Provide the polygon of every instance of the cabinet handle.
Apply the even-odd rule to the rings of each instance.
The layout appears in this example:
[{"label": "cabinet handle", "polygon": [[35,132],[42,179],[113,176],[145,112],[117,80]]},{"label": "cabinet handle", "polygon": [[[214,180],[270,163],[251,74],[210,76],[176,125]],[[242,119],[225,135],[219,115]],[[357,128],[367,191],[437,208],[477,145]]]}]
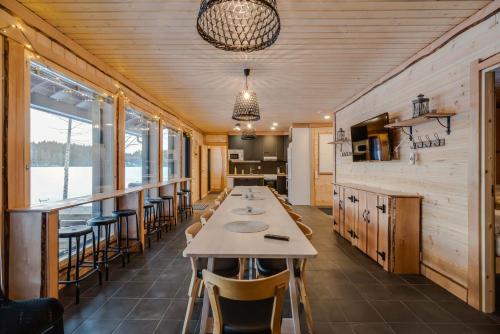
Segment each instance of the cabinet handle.
[{"label": "cabinet handle", "polygon": [[366,208],[365,220],[368,225],[370,223],[370,219],[369,217],[370,211],[367,209]]},{"label": "cabinet handle", "polygon": [[377,205],[376,207],[378,207],[376,208],[382,211],[382,213],[386,213],[386,205],[384,204],[380,205],[381,206]]},{"label": "cabinet handle", "polygon": [[377,251],[377,254],[381,257],[383,261],[385,261],[386,255],[386,253],[382,251],[383,252]]},{"label": "cabinet handle", "polygon": [[352,195],[346,198],[352,202],[353,202],[353,196]]},{"label": "cabinet handle", "polygon": [[341,200],[339,200],[339,209],[342,210],[343,210],[343,201]]},{"label": "cabinet handle", "polygon": [[338,193],[338,192],[334,190],[334,195],[337,195]]},{"label": "cabinet handle", "polygon": [[352,230],[348,230],[348,234],[353,238],[354,238],[354,231]]},{"label": "cabinet handle", "polygon": [[337,225],[337,223],[335,219],[333,222],[334,225]]}]

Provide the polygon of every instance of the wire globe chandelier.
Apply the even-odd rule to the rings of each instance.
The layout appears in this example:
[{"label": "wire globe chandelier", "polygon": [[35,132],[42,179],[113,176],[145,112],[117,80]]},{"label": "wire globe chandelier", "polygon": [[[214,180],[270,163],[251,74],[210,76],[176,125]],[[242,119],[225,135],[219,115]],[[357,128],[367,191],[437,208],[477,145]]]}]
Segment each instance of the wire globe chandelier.
[{"label": "wire globe chandelier", "polygon": [[250,128],[246,127],[242,130],[241,139],[244,140],[252,140],[256,139],[256,131],[254,128]]},{"label": "wire globe chandelier", "polygon": [[260,120],[260,111],[256,93],[253,91],[248,89],[248,77],[250,73],[250,69],[244,69],[245,81],[245,89],[238,93],[235,103],[233,111],[232,119],[239,121],[244,121],[248,122]]},{"label": "wire globe chandelier", "polygon": [[198,32],[203,39],[217,48],[227,51],[242,52],[251,52],[261,50],[271,46],[277,39],[281,29],[279,16],[276,4],[276,0],[202,0],[197,20],[197,28]]}]

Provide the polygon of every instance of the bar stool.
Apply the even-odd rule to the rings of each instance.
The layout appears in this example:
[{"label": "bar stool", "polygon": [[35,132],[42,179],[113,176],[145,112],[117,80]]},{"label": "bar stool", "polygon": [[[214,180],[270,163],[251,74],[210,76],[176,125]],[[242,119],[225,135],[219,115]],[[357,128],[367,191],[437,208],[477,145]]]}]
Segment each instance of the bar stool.
[{"label": "bar stool", "polygon": [[165,207],[164,202],[161,198],[157,197],[153,197],[155,198],[146,198],[146,201],[154,205],[155,216],[156,220],[155,224],[156,224],[158,231],[158,235],[160,239],[161,237],[161,231],[164,226],[165,226],[164,222],[165,218],[164,217]]},{"label": "bar stool", "polygon": [[185,219],[187,219],[187,211],[186,206],[187,208],[187,194],[181,190],[177,192],[178,198],[178,211],[180,215],[182,221],[185,215]]},{"label": "bar stool", "polygon": [[159,223],[156,217],[155,206],[154,204],[146,202],[144,205],[144,228],[146,231],[146,235],[148,238],[148,248],[151,248],[151,236],[156,234],[157,240],[160,238]]},{"label": "bar stool", "polygon": [[185,193],[187,198],[186,201],[186,206],[185,208],[187,212],[186,213],[186,217],[188,212],[191,217],[193,215],[192,198],[190,189],[185,188],[180,190]]},{"label": "bar stool", "polygon": [[[128,232],[129,230],[129,216],[135,216],[136,220],[136,236],[135,240],[140,241],[139,232],[139,223],[137,214],[136,210],[130,209],[122,209],[120,210],[116,210],[111,213],[117,218],[118,229],[118,233],[117,240],[119,244],[118,248],[119,247],[122,253],[127,253],[127,262],[130,263],[130,249]],[[124,222],[126,223],[125,238],[125,247],[122,246],[122,223]]]},{"label": "bar stool", "polygon": [[[102,285],[102,274],[98,266],[96,255],[95,235],[93,230],[91,227],[84,225],[75,226],[63,227],[59,229],[59,239],[68,239],[68,260],[66,274],[66,280],[62,281],[59,281],[59,284],[75,284],[76,292],[76,304],[79,304],[80,290],[79,285],[81,281],[86,279],[96,272],[99,274],[99,284]],[[92,261],[85,261],[85,250],[87,237],[90,233],[92,236]],[[72,261],[73,245],[72,240],[74,237],[76,240],[75,274],[74,279],[71,279]],[[80,267],[92,268],[82,276],[80,278]],[[81,246],[80,242],[83,235],[83,244],[81,258],[80,257],[80,250]]]},{"label": "bar stool", "polygon": [[172,227],[171,222],[173,221],[175,226],[177,222],[177,221],[176,217],[174,213],[174,197],[171,195],[160,195],[161,199],[166,203],[164,219],[169,226],[171,230]]},{"label": "bar stool", "polygon": [[[95,217],[87,221],[88,226],[97,228],[97,237],[96,258],[98,265],[101,270],[101,265],[104,265],[105,269],[105,280],[108,281],[109,279],[109,262],[119,257],[122,257],[122,266],[125,266],[125,260],[124,255],[121,250],[119,242],[118,242],[121,229],[117,223],[117,218],[108,216],[104,217],[102,216],[100,217]],[[111,226],[115,223],[115,234],[117,238],[116,247],[110,247],[111,241]],[[104,249],[101,250],[100,246],[101,234],[102,228],[104,228]],[[109,256],[109,251],[115,252],[114,256]],[[99,260],[99,256],[102,252],[101,260]]]}]

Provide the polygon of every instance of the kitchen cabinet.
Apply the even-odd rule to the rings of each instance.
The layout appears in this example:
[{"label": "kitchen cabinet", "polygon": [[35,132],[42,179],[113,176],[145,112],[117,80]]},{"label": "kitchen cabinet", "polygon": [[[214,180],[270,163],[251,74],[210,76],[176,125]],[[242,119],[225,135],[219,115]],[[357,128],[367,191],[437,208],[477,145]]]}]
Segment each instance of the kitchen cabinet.
[{"label": "kitchen cabinet", "polygon": [[334,231],[351,242],[354,247],[374,260],[386,270],[394,273],[415,274],[420,273],[420,246],[421,196],[382,190],[354,184],[342,184],[336,183],[334,187],[333,205],[334,225]]},{"label": "kitchen cabinet", "polygon": [[262,137],[263,155],[265,157],[277,157],[278,140],[278,136],[267,135]]}]

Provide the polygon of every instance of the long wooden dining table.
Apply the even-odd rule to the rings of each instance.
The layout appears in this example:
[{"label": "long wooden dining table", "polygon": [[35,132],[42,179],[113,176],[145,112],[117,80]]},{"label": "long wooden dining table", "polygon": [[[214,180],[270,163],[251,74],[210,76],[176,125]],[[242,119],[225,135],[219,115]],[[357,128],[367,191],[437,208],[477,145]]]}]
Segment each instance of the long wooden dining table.
[{"label": "long wooden dining table", "polygon": [[[278,200],[268,188],[264,186],[246,187],[242,186],[234,188],[207,223],[185,249],[183,253],[184,257],[201,258],[208,258],[207,270],[214,271],[214,258],[245,258],[249,259],[266,258],[279,258],[286,259],[287,266],[290,271],[289,289],[291,305],[293,328],[295,334],[300,333],[299,306],[296,277],[293,268],[294,259],[300,259],[313,258],[317,256],[317,251],[291,218]],[[250,233],[231,232],[225,225],[236,221],[256,221],[269,225],[268,229],[260,232]],[[200,333],[206,334],[209,309],[209,299],[207,289],[205,289],[201,318]],[[251,206],[254,210],[261,209],[263,213],[256,215],[243,215],[234,211]],[[264,238],[264,234],[272,234],[289,236],[289,241]],[[246,193],[252,193],[254,198],[247,198]]]}]

